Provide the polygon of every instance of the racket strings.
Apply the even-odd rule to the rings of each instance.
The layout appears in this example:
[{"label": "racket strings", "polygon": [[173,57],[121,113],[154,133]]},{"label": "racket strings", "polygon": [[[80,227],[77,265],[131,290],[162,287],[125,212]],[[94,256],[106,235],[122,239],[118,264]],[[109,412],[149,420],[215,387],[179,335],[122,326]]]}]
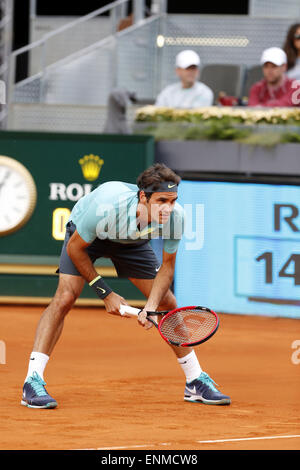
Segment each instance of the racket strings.
[{"label": "racket strings", "polygon": [[161,333],[169,340],[176,343],[196,343],[209,335],[216,326],[216,316],[211,312],[204,310],[200,310],[181,310],[164,318],[164,321],[161,323],[160,328]]}]

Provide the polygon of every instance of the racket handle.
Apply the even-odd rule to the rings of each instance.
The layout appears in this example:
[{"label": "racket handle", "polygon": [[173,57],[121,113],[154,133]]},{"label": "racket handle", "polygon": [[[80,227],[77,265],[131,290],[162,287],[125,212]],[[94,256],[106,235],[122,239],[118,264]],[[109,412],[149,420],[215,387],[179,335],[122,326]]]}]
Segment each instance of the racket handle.
[{"label": "racket handle", "polygon": [[137,317],[141,309],[136,308],[126,305],[121,305],[119,310],[121,315],[126,315],[124,314],[135,316]]}]

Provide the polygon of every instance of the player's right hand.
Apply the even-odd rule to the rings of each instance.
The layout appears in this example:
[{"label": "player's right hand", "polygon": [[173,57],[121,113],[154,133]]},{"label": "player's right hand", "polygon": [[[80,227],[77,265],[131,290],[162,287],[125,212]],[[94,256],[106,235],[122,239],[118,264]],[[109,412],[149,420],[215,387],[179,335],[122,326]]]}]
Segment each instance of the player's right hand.
[{"label": "player's right hand", "polygon": [[116,293],[115,292],[111,292],[108,296],[103,299],[107,313],[115,315],[120,315],[120,305],[128,305],[128,304],[124,298]]}]

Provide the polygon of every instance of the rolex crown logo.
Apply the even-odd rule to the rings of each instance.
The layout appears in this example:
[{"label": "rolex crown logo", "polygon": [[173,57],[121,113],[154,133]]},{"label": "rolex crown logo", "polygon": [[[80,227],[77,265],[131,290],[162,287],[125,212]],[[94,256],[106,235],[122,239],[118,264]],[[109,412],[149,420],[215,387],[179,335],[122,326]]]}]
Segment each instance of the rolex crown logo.
[{"label": "rolex crown logo", "polygon": [[97,179],[100,173],[103,163],[104,165],[104,160],[98,156],[97,155],[89,154],[91,155],[86,155],[79,160],[84,178],[89,181],[93,181]]}]

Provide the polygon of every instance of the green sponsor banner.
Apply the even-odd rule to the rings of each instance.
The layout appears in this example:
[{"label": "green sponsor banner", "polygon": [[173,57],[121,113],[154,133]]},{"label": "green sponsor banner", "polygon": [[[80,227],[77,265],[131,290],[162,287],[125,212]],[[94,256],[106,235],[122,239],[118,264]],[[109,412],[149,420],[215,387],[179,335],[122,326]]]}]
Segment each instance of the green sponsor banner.
[{"label": "green sponsor banner", "polygon": [[[19,132],[1,131],[0,136],[0,184],[4,183],[0,189],[0,255],[59,256],[63,240],[65,223],[72,208],[78,199],[94,189],[100,184],[111,180],[135,183],[138,175],[154,162],[154,139],[150,136],[131,136],[86,134],[29,132]],[[12,160],[24,166],[31,176],[36,188],[36,199],[32,203],[32,209],[30,215],[18,225],[17,214],[15,226],[10,227],[14,222],[10,220],[19,209],[18,204],[14,204],[13,198],[5,199],[6,185],[14,183],[16,189],[18,184],[18,167],[13,177],[14,166],[9,166]],[[18,197],[23,198],[21,189]],[[10,191],[15,191],[13,185]]]},{"label": "green sponsor banner", "polygon": [[[55,294],[58,279],[56,275],[49,276],[27,275],[21,275],[17,274],[13,275],[3,274],[0,277],[0,302],[1,300],[1,296],[13,298],[20,297],[43,297],[51,297]],[[112,289],[120,295],[127,299],[140,300],[146,300],[143,295],[129,280],[120,278],[106,277],[106,281]],[[94,291],[86,283],[80,296],[81,299],[86,299],[99,300]]]}]

